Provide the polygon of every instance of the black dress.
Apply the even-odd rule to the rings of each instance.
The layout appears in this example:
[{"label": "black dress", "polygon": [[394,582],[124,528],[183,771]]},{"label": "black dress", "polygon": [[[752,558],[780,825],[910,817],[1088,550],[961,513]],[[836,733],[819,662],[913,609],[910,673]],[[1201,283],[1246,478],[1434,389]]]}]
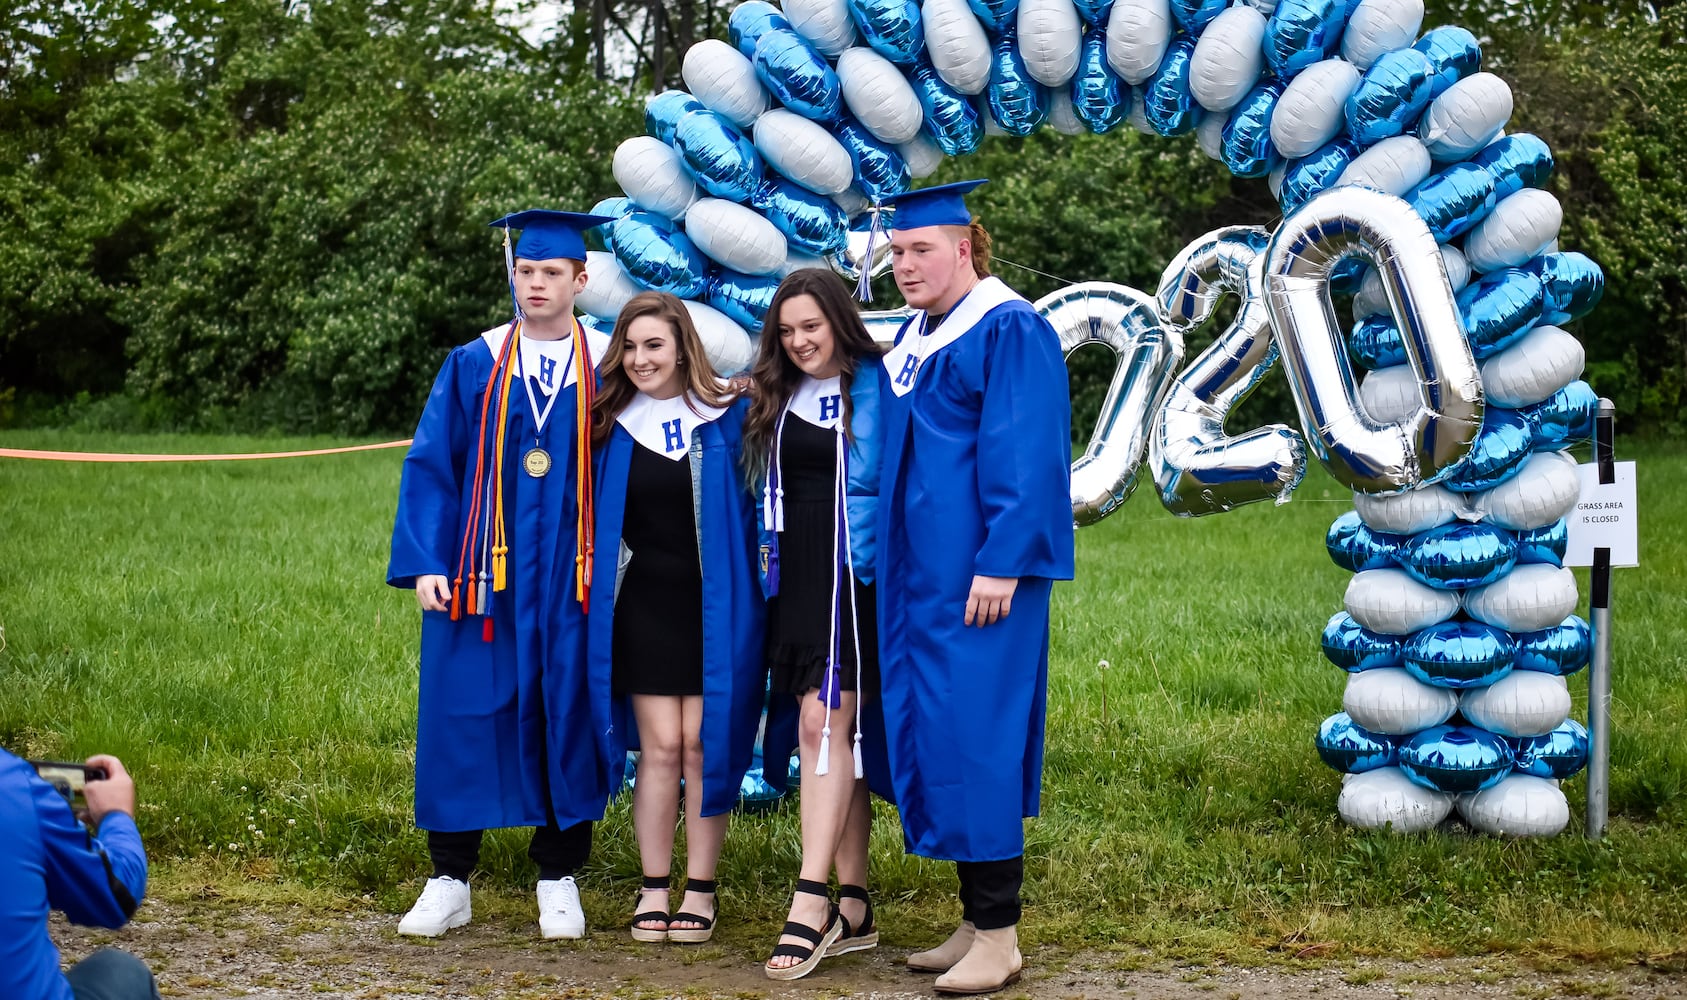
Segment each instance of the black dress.
[{"label": "black dress", "polygon": [[[785,530],[779,533],[780,591],[768,604],[767,656],[773,692],[800,694],[823,686],[832,632],[834,585],[847,570],[834,564],[836,473],[836,432],[789,415],[784,423],[780,454]],[[876,691],[878,660],[874,588],[854,579],[855,607],[860,619],[859,648],[865,671],[861,687],[865,691]],[[836,594],[839,610],[837,640],[841,655],[840,688],[847,693],[857,690],[856,661],[849,592],[840,585]]]},{"label": "black dress", "polygon": [[618,695],[702,695],[703,686],[702,574],[693,508],[691,465],[687,457],[673,461],[635,442],[629,466],[622,537],[631,555],[614,598],[612,690]]}]

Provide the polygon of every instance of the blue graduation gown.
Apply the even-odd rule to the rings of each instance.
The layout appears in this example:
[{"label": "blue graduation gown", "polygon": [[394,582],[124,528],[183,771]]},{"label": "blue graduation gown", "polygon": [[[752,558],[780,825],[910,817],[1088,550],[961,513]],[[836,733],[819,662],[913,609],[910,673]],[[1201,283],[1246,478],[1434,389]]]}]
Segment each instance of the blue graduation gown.
[{"label": "blue graduation gown", "polygon": [[[574,445],[577,386],[563,384],[540,440],[553,459],[548,475],[536,479],[523,472],[521,455],[533,446],[535,421],[523,387],[512,385],[503,480],[509,555],[509,585],[493,599],[494,642],[482,641],[483,618],[465,615],[454,623],[446,612],[423,612],[416,766],[416,819],[420,828],[443,832],[546,824],[549,812],[561,827],[601,818],[610,790],[598,749],[586,684],[585,619],[574,593],[574,565],[577,507]],[[413,589],[418,576],[438,574],[454,580],[472,493],[481,405],[503,330],[494,330],[450,353],[440,370],[404,463],[387,580],[394,587]],[[589,341],[596,359],[605,343],[602,337]]]},{"label": "blue graduation gown", "polygon": [[[1067,375],[1056,332],[1025,301],[994,277],[981,282],[921,344],[922,314],[913,316],[884,360],[888,380],[882,401],[885,434],[881,482],[878,587],[885,762],[910,854],[959,861],[1001,860],[1023,854],[1022,818],[1038,814],[1043,751],[1051,580],[1073,578],[1074,544],[1069,488],[1070,416]],[[973,575],[1019,579],[1008,617],[983,628],[962,625]]]},{"label": "blue graduation gown", "polygon": [[[688,459],[693,471],[693,505],[703,576],[703,717],[701,725],[704,764],[701,813],[707,816],[729,812],[737,804],[743,777],[751,765],[767,682],[762,655],[765,609],[757,574],[757,540],[754,503],[741,471],[742,425],[750,400],[739,399],[715,420],[699,424],[692,432]],[[608,722],[600,731],[600,756],[609,788],[619,790],[627,750],[638,745],[630,699],[612,694],[614,601],[630,463],[636,443],[624,427],[617,423],[597,462],[596,575],[588,625],[590,687],[595,716]]]}]

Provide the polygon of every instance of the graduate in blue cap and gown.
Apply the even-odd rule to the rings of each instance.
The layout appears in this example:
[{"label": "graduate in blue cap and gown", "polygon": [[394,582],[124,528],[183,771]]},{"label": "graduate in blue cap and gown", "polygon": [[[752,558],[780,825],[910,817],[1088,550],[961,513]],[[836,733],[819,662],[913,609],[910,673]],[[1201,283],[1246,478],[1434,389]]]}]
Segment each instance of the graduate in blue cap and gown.
[{"label": "graduate in blue cap and gown", "polygon": [[[588,698],[585,640],[592,567],[589,413],[606,338],[586,331],[572,313],[575,297],[586,284],[584,232],[611,218],[534,209],[499,219],[515,317],[450,352],[437,377],[403,466],[387,579],[392,586],[415,590],[423,612],[416,763],[416,820],[427,836],[433,875],[399,929],[400,934],[434,937],[471,920],[468,880],[485,828],[535,826],[529,853],[539,868],[540,931],[547,938],[584,936],[585,922],[574,877],[589,855],[593,821],[600,819],[609,795],[602,731]],[[511,229],[521,230],[511,256]]]},{"label": "graduate in blue cap and gown", "polygon": [[940,993],[990,993],[1017,979],[1023,962],[1016,944],[1023,870],[1023,819],[1039,813],[1052,581],[1074,576],[1074,540],[1069,491],[1070,409],[1067,374],[1057,334],[1026,300],[989,273],[989,237],[971,217],[962,197],[982,180],[912,191],[887,201],[895,283],[915,312],[882,362],[888,379],[881,406],[884,435],[879,508],[878,576],[882,713],[890,781],[910,854],[957,861],[964,923],[941,947],[908,957],[908,968],[941,973],[934,986]]},{"label": "graduate in blue cap and gown", "polygon": [[[743,421],[750,399],[739,397],[715,372],[683,302],[666,292],[644,292],[632,297],[619,313],[602,366],[602,388],[592,411],[592,444],[599,460],[595,550],[603,554],[598,594],[589,613],[590,686],[598,715],[611,718],[605,780],[618,787],[626,748],[635,743],[641,750],[633,793],[633,818],[645,878],[630,930],[635,940],[698,943],[710,940],[716,922],[715,874],[730,816],[753,756],[767,675],[761,661],[764,604],[756,574],[757,539],[753,504],[740,464]],[[677,913],[669,913],[670,870],[683,777],[687,852],[685,896]]]}]

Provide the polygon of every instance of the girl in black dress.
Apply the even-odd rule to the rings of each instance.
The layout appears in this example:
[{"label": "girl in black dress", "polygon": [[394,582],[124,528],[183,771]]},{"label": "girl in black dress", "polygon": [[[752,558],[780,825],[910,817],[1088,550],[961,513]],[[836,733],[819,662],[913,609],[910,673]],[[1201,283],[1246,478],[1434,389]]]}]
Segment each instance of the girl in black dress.
[{"label": "girl in black dress", "polygon": [[[825,957],[874,947],[879,939],[866,889],[868,835],[871,815],[860,759],[859,705],[877,689],[878,645],[871,570],[878,468],[877,402],[881,376],[880,351],[869,336],[840,280],[827,270],[805,269],[791,273],[776,290],[752,371],[757,396],[745,424],[745,461],[762,493],[764,589],[769,592],[767,654],[773,694],[797,701],[801,784],[802,866],[783,936],[764,967],[769,978],[786,981],[806,975]],[[827,884],[835,867],[840,901],[834,907]]]}]

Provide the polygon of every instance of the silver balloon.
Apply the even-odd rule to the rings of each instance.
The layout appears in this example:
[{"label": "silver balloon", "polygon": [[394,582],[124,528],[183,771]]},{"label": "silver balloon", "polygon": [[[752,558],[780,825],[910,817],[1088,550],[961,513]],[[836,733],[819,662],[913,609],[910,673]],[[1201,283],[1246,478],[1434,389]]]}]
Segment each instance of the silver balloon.
[{"label": "silver balloon", "polygon": [[[1281,224],[1268,247],[1264,278],[1266,301],[1307,440],[1330,473],[1345,486],[1361,492],[1392,492],[1429,480],[1464,457],[1481,426],[1483,406],[1478,368],[1467,340],[1439,248],[1422,219],[1402,199],[1362,187],[1339,187],[1319,194]],[[1421,405],[1415,414],[1395,422],[1380,422],[1369,415],[1358,401],[1357,382],[1330,295],[1329,276],[1343,261],[1360,256],[1377,267],[1391,311],[1400,326],[1409,362],[1419,381]]]},{"label": "silver balloon", "polygon": [[1119,358],[1095,428],[1083,455],[1073,463],[1071,484],[1073,517],[1077,525],[1093,524],[1120,506],[1134,489],[1152,423],[1184,353],[1182,334],[1162,324],[1155,299],[1125,286],[1103,282],[1087,282],[1066,287],[1036,301],[1035,307],[1057,332],[1065,355],[1088,343],[1106,344]]},{"label": "silver balloon", "polygon": [[892,310],[863,310],[859,315],[868,333],[875,342],[887,348],[893,344],[897,333],[904,323],[915,314],[914,310],[905,307]]},{"label": "silver balloon", "polygon": [[1210,232],[1185,248],[1167,268],[1156,295],[1164,323],[1180,335],[1206,322],[1225,292],[1242,298],[1234,322],[1174,380],[1150,438],[1149,464],[1163,505],[1175,514],[1190,516],[1226,511],[1240,505],[1266,499],[1285,502],[1305,473],[1305,447],[1298,432],[1282,424],[1267,425],[1238,436],[1227,435],[1223,425],[1228,414],[1259,384],[1277,360],[1278,351],[1270,333],[1270,319],[1262,295],[1263,264],[1270,234],[1262,228],[1237,226]]},{"label": "silver balloon", "polygon": [[866,262],[871,277],[879,277],[892,267],[890,240],[884,233],[874,235],[864,231],[850,231],[847,235],[847,245],[843,248],[826,254],[825,259],[834,272],[853,281],[859,280],[863,263],[871,247],[871,259]]}]

